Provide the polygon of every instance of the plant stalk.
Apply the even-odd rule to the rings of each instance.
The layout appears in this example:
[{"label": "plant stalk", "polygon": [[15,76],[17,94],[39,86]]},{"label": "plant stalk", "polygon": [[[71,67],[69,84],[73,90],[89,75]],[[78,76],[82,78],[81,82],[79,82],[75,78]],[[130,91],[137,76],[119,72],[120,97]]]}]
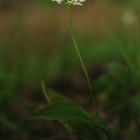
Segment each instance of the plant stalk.
[{"label": "plant stalk", "polygon": [[[67,7],[69,21],[70,29],[72,37],[76,51],[80,61],[85,74],[88,86],[90,94],[94,93],[93,92],[92,86],[90,80],[86,69],[82,59],[78,48],[76,42],[73,31],[72,22],[71,20],[70,7]],[[96,103],[95,98],[92,98],[93,105],[95,110],[96,116],[96,117],[100,118],[99,117],[98,111]]]}]

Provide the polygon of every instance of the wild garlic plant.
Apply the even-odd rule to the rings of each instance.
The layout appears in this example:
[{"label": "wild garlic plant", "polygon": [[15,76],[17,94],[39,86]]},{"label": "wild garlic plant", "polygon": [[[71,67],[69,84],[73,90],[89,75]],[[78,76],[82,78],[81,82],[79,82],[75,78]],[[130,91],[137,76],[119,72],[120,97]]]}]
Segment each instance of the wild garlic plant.
[{"label": "wild garlic plant", "polygon": [[[74,35],[72,24],[70,12],[70,7],[73,5],[83,5],[82,2],[86,1],[84,0],[53,0],[51,1],[56,1],[56,2],[65,6],[66,6],[68,13],[69,22],[70,28],[71,33],[74,45],[78,56],[80,61],[85,74],[89,90],[90,94],[94,93],[93,92],[92,86],[87,72],[86,68],[84,64],[78,48]],[[96,103],[95,98],[92,99],[93,103],[95,109],[96,117],[99,117],[98,111]],[[81,106],[83,106],[91,99],[87,99],[83,105]]]},{"label": "wild garlic plant", "polygon": [[[49,105],[42,109],[28,119],[32,119],[39,118],[37,119],[55,120],[60,121],[68,130],[84,140],[105,140],[106,138],[109,140],[115,140],[116,138],[116,131],[113,127],[108,127],[106,123],[102,120],[99,117],[99,115],[95,99],[93,93],[92,85],[91,84],[86,68],[84,64],[77,45],[74,35],[72,24],[70,11],[70,7],[73,5],[80,5],[82,6],[84,1],[86,0],[51,0],[66,7],[67,9],[70,28],[70,29],[73,41],[77,54],[81,63],[83,70],[85,74],[90,94],[88,99],[84,102],[82,106],[77,105],[76,103],[59,94],[58,93],[47,88],[45,90],[45,85],[43,81],[42,84],[43,92],[49,104]],[[96,116],[94,117],[84,110],[83,107],[90,100],[92,100],[95,111]]]}]

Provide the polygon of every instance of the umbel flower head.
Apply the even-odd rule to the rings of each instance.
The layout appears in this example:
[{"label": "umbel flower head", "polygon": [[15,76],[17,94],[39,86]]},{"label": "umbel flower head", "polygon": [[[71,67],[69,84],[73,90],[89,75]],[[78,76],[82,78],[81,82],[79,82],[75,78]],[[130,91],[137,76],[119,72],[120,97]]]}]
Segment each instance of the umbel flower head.
[{"label": "umbel flower head", "polygon": [[69,7],[73,5],[84,5],[82,3],[86,1],[87,0],[53,0],[51,1],[56,1],[58,3],[63,5],[67,7]]}]

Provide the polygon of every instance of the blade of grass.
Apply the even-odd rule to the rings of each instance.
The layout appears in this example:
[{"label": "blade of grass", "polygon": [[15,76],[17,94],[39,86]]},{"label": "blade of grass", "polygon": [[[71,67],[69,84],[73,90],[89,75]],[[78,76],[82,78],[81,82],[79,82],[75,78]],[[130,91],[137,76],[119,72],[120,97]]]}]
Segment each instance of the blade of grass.
[{"label": "blade of grass", "polygon": [[138,23],[136,23],[135,37],[134,46],[133,55],[133,59],[135,60],[133,60],[136,67],[138,68],[139,66],[138,67],[139,62],[138,64],[139,58],[139,32]]},{"label": "blade of grass", "polygon": [[125,61],[132,73],[134,73],[135,68],[132,61],[131,60],[128,56],[125,50],[120,42],[116,36],[106,24],[105,25],[111,35],[118,45],[119,48],[123,56]]},{"label": "blade of grass", "polygon": [[26,43],[26,31],[25,33],[26,29],[26,16],[24,12],[23,12],[21,16],[22,16],[22,34],[23,32],[21,39],[21,46],[19,47],[19,51],[17,61],[18,59],[17,63],[17,67],[16,74],[17,77],[15,85],[16,85],[15,88],[15,89],[19,89],[18,88],[21,83],[21,82],[23,79],[22,75],[24,62],[24,55]]},{"label": "blade of grass", "polygon": [[7,59],[5,61],[9,59],[10,54],[12,46],[13,33],[14,29],[15,22],[16,18],[16,14],[15,13],[12,17],[10,24],[8,37],[6,46],[4,48],[2,52],[1,53],[0,58],[1,66],[4,62],[4,57]]},{"label": "blade of grass", "polygon": [[[2,45],[1,34],[0,35],[0,48]],[[0,0],[0,9],[1,11],[1,8],[2,0]],[[0,50],[1,52],[1,47]],[[0,12],[0,13],[1,13],[2,12]],[[0,15],[0,17],[1,17],[1,16]],[[0,20],[1,20],[1,19],[0,18]]]},{"label": "blade of grass", "polygon": [[0,7],[1,9],[1,5],[3,0],[0,0]]},{"label": "blade of grass", "polygon": [[[8,32],[8,36],[6,42],[6,47],[5,45],[3,49],[1,49],[0,60],[0,67],[1,65],[0,72],[1,74],[0,75],[5,77],[4,78],[3,80],[1,76],[0,78],[2,79],[0,79],[4,87],[5,87],[3,93],[4,91],[6,95],[9,95],[13,93],[13,91],[9,91],[11,92],[7,91],[10,90],[11,86],[11,74],[9,73],[10,69],[9,71],[9,65],[6,65],[10,59],[11,54],[12,50],[12,42],[14,29],[16,17],[16,14],[14,13],[11,18]],[[7,76],[8,80],[6,78]]]},{"label": "blade of grass", "polygon": [[38,35],[37,33],[37,36],[32,43],[32,45],[30,45],[30,50],[27,52],[26,57],[24,61],[24,65],[22,71],[23,71],[25,76],[24,81],[31,82],[31,80],[34,84],[36,83],[43,78],[43,75],[45,71],[44,72],[45,64],[46,64],[45,60],[43,56],[43,48],[42,46],[44,45],[42,41],[43,41],[42,39],[44,34],[43,32],[44,30],[42,29]]},{"label": "blade of grass", "polygon": [[[6,40],[8,40],[6,45],[3,50],[1,50],[0,54],[0,58],[1,64],[5,55],[9,57],[11,55],[7,54],[7,52],[10,53],[11,49],[12,45],[11,47],[12,43],[13,43],[22,36],[25,31],[26,33],[25,29],[24,31],[17,34],[16,36],[12,37],[12,36],[14,29],[14,24],[16,19],[16,15],[13,15],[12,20],[10,23],[10,30],[9,28],[10,31],[8,37],[8,39]],[[1,38],[1,34],[0,36],[0,46],[2,46],[2,42],[1,44],[2,41]]]}]

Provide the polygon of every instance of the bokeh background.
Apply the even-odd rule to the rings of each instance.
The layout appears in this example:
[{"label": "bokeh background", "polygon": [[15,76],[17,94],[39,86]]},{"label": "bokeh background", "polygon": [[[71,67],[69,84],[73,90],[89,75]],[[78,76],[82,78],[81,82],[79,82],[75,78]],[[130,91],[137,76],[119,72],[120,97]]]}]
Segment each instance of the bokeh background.
[{"label": "bokeh background", "polygon": [[[45,81],[46,86],[58,92],[81,105],[88,96],[88,90],[85,76],[76,53],[72,40],[69,27],[67,12],[65,7],[49,0],[1,0],[0,21],[0,127],[0,139],[5,140],[81,140],[70,133],[57,122],[52,122],[41,120],[27,120],[26,118],[48,104],[43,95],[41,87],[41,80]],[[82,57],[90,77],[91,81],[97,80],[101,75],[107,73],[108,69],[108,64],[115,62],[125,64],[116,42],[113,39],[107,30],[106,25],[116,34],[126,50],[128,54],[131,54],[134,44],[134,38],[136,23],[137,22],[139,27],[140,15],[140,0],[87,0],[84,4],[84,6],[72,6],[71,11],[72,21],[76,40]],[[117,122],[116,115],[104,113],[102,109],[107,96],[103,95],[96,98],[101,118],[106,121],[109,126],[116,126]],[[90,102],[86,107],[87,111],[94,115],[94,110]]]}]

